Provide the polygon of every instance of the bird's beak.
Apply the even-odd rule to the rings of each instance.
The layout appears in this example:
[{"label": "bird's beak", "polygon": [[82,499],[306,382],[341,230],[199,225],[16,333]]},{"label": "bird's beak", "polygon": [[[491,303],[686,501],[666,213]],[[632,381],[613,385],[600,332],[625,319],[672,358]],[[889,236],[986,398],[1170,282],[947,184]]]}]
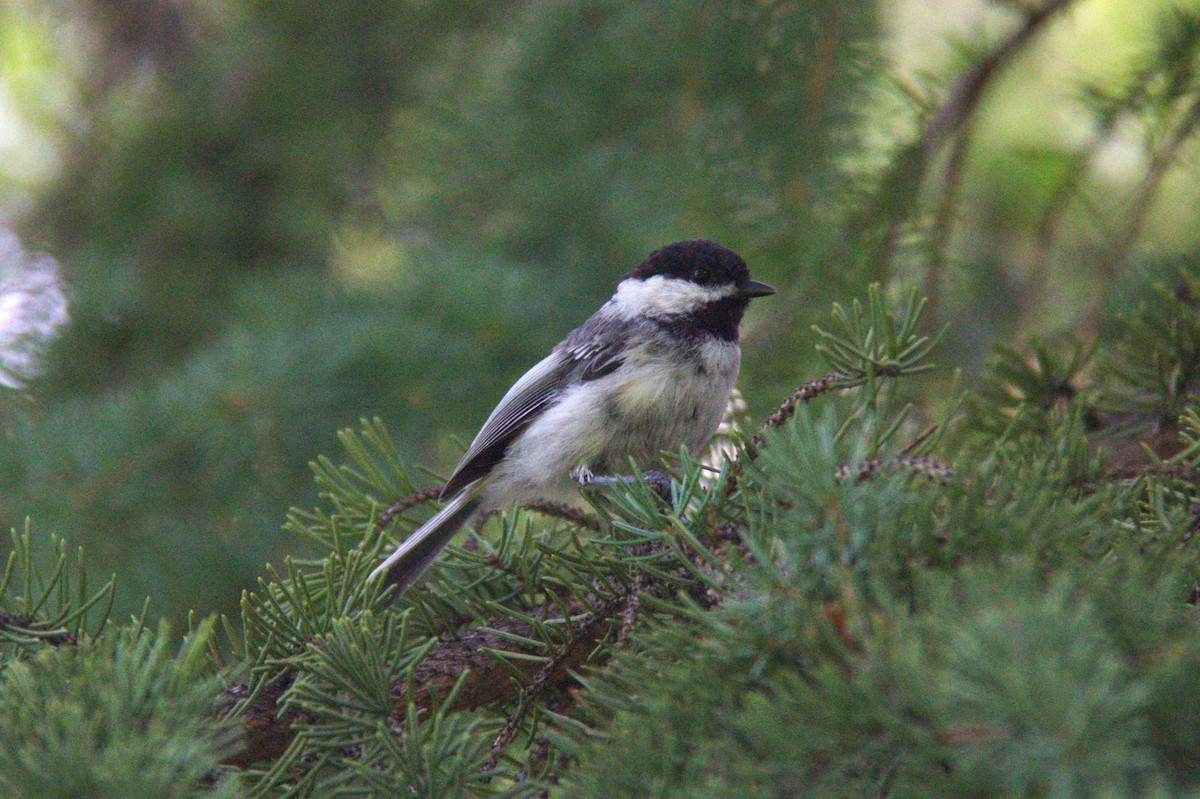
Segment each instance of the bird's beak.
[{"label": "bird's beak", "polygon": [[755,298],[767,296],[774,294],[775,290],[767,284],[756,280],[750,280],[740,294],[746,298]]}]

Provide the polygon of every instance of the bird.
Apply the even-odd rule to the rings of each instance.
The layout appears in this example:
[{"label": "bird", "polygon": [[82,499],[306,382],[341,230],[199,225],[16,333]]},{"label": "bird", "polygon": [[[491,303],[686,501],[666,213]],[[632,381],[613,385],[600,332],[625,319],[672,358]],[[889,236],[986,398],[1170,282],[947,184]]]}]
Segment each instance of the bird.
[{"label": "bird", "polygon": [[739,326],[751,300],[774,294],[773,287],[751,278],[745,261],[733,251],[709,239],[678,241],[655,250],[618,282],[613,296],[514,383],[491,412],[439,494],[445,506],[404,540],[368,577],[395,588],[397,597],[421,576],[462,527],[513,504],[578,502],[582,486],[626,478],[632,464],[646,469],[683,447],[698,453],[721,423],[740,368]]}]

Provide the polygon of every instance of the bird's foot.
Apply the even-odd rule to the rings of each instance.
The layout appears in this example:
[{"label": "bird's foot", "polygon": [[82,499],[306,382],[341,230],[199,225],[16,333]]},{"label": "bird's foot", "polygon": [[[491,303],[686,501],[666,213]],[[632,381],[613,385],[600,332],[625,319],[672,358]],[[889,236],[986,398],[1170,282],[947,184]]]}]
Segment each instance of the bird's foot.
[{"label": "bird's foot", "polygon": [[597,478],[586,464],[581,464],[571,471],[569,474],[570,479],[582,487],[586,487],[592,484]]},{"label": "bird's foot", "polygon": [[[582,487],[616,485],[629,485],[639,478],[635,475],[595,475],[586,465],[581,465],[570,473],[571,479]],[[670,477],[663,473],[656,471],[647,471],[641,474],[641,478],[659,498],[666,502],[670,501],[672,484]]]}]

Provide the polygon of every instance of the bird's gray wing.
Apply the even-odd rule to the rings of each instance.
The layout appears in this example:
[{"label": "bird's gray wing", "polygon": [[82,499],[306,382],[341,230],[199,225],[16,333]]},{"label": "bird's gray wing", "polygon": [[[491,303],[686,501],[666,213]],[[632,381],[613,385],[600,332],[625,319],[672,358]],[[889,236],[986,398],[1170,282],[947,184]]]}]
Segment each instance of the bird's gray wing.
[{"label": "bird's gray wing", "polygon": [[576,331],[548,356],[533,367],[510,388],[488,418],[442,490],[442,497],[449,497],[489,472],[504,455],[510,445],[557,397],[562,390],[573,382],[593,380],[613,372],[622,362],[618,336],[608,336],[603,340],[587,334],[586,326]]}]

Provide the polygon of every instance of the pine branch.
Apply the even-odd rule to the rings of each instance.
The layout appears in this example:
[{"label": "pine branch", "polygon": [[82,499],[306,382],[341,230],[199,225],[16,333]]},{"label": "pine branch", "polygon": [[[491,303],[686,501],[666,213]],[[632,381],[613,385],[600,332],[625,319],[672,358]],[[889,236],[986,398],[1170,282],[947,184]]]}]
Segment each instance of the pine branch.
[{"label": "pine branch", "polygon": [[750,438],[747,448],[747,457],[751,459],[757,456],[757,452],[765,443],[765,435],[768,430],[780,427],[793,416],[798,405],[836,388],[845,380],[843,374],[831,373],[818,378],[807,381],[786,398],[767,418],[756,433]]},{"label": "pine branch", "polygon": [[77,644],[78,640],[76,636],[59,625],[45,622],[29,615],[0,612],[0,639],[31,641],[36,641],[52,646]]},{"label": "pine branch", "polygon": [[1028,11],[1021,25],[995,49],[958,79],[953,89],[926,124],[921,147],[926,164],[932,163],[943,142],[952,137],[932,226],[925,290],[931,307],[931,315],[937,319],[940,311],[942,272],[946,259],[946,252],[958,203],[958,191],[972,137],[972,121],[988,86],[1007,64],[1011,62],[1054,17],[1070,6],[1073,0],[1050,0],[1041,7]]},{"label": "pine branch", "polygon": [[402,513],[420,504],[439,499],[443,487],[437,487],[416,492],[394,502],[379,514],[373,532],[377,535],[381,533]]},{"label": "pine branch", "polygon": [[278,680],[261,687],[254,696],[246,684],[228,686],[222,690],[217,712],[219,718],[228,717],[236,711],[239,715],[240,730],[235,749],[223,760],[221,764],[246,769],[258,763],[276,760],[285,752],[295,737],[294,726],[300,715],[293,711],[281,711],[279,701],[293,682],[293,675],[285,675]]},{"label": "pine branch", "polygon": [[886,463],[894,470],[905,470],[942,485],[949,485],[953,478],[954,472],[952,467],[931,456],[913,456],[901,455],[886,461],[880,458],[871,458],[854,465],[842,464],[835,471],[835,479],[840,481],[852,477],[857,482],[863,482],[876,476]]},{"label": "pine branch", "polygon": [[614,615],[622,603],[618,598],[609,601],[601,610],[591,612],[582,620],[573,624],[573,633],[571,639],[564,643],[550,660],[537,671],[533,678],[521,691],[516,706],[509,715],[493,743],[484,770],[492,770],[513,741],[531,706],[532,702],[552,690],[560,688],[565,680],[574,685],[575,681],[570,672],[587,661],[587,656],[604,637],[611,631]]},{"label": "pine branch", "polygon": [[[533,698],[553,694],[562,699],[577,684],[571,672],[586,663],[603,663],[591,658],[599,644],[627,623],[618,611],[629,605],[628,591],[593,610],[569,601],[562,610],[583,617],[572,624],[572,633],[549,660],[529,659],[544,654],[541,646],[513,642],[536,638],[534,625],[515,618],[499,618],[480,628],[469,628],[433,643],[414,669],[406,686],[397,686],[392,699],[393,718],[403,718],[409,705],[426,714],[451,699],[445,710],[462,711],[497,705],[513,697],[514,678],[526,686],[517,696],[519,712],[512,714],[503,742],[498,736],[488,768],[493,767],[515,734]],[[291,684],[290,678],[270,683],[252,696],[246,684],[226,688],[223,716],[236,710],[243,722],[238,751],[224,761],[243,768],[279,757],[295,739],[298,713],[279,713],[279,703]],[[559,609],[546,613],[546,622],[567,618]],[[501,652],[530,657],[498,657]]]},{"label": "pine branch", "polygon": [[66,540],[51,536],[51,567],[44,571],[38,566],[31,524],[27,519],[23,532],[10,531],[12,547],[0,578],[0,641],[22,647],[74,645],[84,636],[98,636],[107,625],[115,594],[115,578],[111,578],[98,589],[89,589],[83,549],[76,550],[74,558],[70,557]]},{"label": "pine branch", "polygon": [[[671,550],[654,544],[636,544],[632,549],[645,571],[634,571],[626,585],[592,584],[593,590],[581,598],[565,592],[551,603],[525,609],[494,605],[505,614],[475,620],[472,625],[430,642],[423,650],[410,675],[392,689],[390,703],[394,729],[408,712],[422,713],[468,711],[517,702],[494,746],[485,771],[492,769],[522,727],[530,710],[535,706],[565,708],[577,683],[574,673],[584,666],[601,667],[629,636],[643,610],[641,596],[673,597],[689,574],[687,570],[663,572],[653,566],[653,558],[669,557]],[[268,684],[252,696],[250,686],[237,686],[226,691],[227,698],[238,703],[224,712],[237,712],[244,720],[239,749],[226,762],[243,767],[279,758],[296,740],[297,725],[304,723],[304,716],[291,711],[280,714],[280,705],[290,690],[290,678]],[[570,634],[560,640],[548,658],[543,637],[548,626],[568,621]],[[289,653],[288,660],[297,664],[307,663],[307,642]],[[558,591],[552,584],[540,588],[554,597]],[[514,686],[524,686],[515,695]]]},{"label": "pine branch", "polygon": [[603,533],[603,527],[597,519],[576,507],[563,503],[537,502],[523,505],[527,509],[566,521],[577,527],[596,533]]},{"label": "pine branch", "polygon": [[849,464],[842,464],[835,471],[835,480],[844,480],[853,475],[856,482],[862,482],[875,476],[886,462],[895,470],[904,470],[923,477],[932,482],[949,485],[954,475],[953,468],[935,457],[927,455],[916,455],[912,453],[940,429],[938,425],[931,425],[919,434],[895,456],[887,460],[878,457],[866,459],[853,467]]},{"label": "pine branch", "polygon": [[[543,785],[533,796],[537,799],[546,799],[552,786],[558,781],[559,774],[568,764],[570,760],[563,752],[557,751],[548,737],[540,737],[531,748],[528,757],[517,778],[517,784],[528,784],[534,777],[538,777]],[[552,756],[554,761],[548,766],[544,765]]]}]

